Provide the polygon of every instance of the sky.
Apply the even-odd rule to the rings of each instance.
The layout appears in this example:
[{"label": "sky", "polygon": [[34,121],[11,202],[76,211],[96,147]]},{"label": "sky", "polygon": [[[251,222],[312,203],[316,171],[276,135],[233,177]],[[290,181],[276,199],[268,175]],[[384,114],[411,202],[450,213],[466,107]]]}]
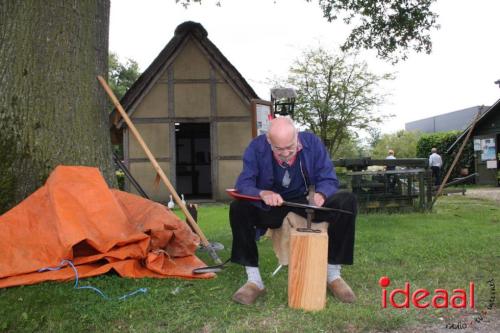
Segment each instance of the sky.
[{"label": "sky", "polygon": [[[176,27],[184,21],[193,21],[201,23],[208,33],[208,37],[238,70],[262,99],[269,100],[271,86],[267,79],[278,77],[286,78],[290,66],[308,49],[322,47],[336,53],[352,28],[341,22],[327,22],[317,2],[301,0],[221,0],[222,6],[218,7],[215,0],[203,0],[203,4],[193,4],[187,9],[173,0],[111,0],[109,50],[118,54],[122,61],[129,58],[138,62],[141,71],[145,70],[173,36]],[[381,126],[382,133],[392,133],[405,128],[404,123],[479,105],[491,105],[500,98],[500,87],[493,83],[500,78],[500,44],[497,19],[500,8],[500,0],[438,0],[432,8],[439,16],[440,29],[431,31],[433,50],[431,54],[410,52],[407,60],[394,65],[375,58],[373,51],[363,51],[359,58],[368,62],[370,71],[377,73],[393,72],[396,76],[395,80],[381,84],[380,93],[389,94],[384,104],[379,107],[380,112],[395,115]]]}]

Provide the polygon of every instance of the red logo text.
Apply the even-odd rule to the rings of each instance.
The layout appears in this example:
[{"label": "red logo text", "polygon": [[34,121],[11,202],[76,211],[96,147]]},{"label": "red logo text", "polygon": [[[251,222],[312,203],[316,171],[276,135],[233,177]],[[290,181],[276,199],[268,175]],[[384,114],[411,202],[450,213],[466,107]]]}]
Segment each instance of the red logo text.
[{"label": "red logo text", "polygon": [[[383,308],[387,308],[387,301],[389,300],[390,305],[395,308],[410,308],[410,301],[416,308],[426,308],[430,306],[437,308],[446,308],[450,307],[458,309],[461,308],[474,308],[474,282],[470,281],[468,290],[464,289],[453,289],[451,295],[446,289],[435,289],[433,293],[429,292],[427,289],[419,288],[412,292],[410,283],[406,282],[403,289],[398,288],[394,289],[388,293],[387,287],[389,286],[391,281],[388,277],[384,276],[379,279],[379,284],[382,288],[382,293],[381,304]],[[399,303],[395,300],[397,295],[402,295],[403,299]]]}]

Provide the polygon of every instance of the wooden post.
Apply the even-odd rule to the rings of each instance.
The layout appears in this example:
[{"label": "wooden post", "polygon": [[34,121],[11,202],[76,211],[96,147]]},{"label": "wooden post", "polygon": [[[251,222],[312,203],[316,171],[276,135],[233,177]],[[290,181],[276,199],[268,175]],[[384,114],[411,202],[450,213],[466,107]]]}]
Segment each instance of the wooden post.
[{"label": "wooden post", "polygon": [[441,194],[447,181],[451,174],[455,165],[460,157],[464,148],[468,141],[472,133],[477,122],[480,118],[482,112],[478,112],[475,118],[472,122],[467,134],[459,149],[459,150],[452,163],[445,177],[442,181],[437,192],[433,201],[432,201],[430,209],[433,207],[438,198]]},{"label": "wooden post", "polygon": [[419,207],[421,211],[424,211],[425,209],[425,171],[422,171],[417,174],[419,183]]},{"label": "wooden post", "polygon": [[296,230],[292,230],[290,236],[290,250],[288,284],[288,302],[290,307],[310,311],[322,310],[325,306],[326,302],[327,268],[328,242],[328,235],[324,229],[321,233],[300,232]]}]

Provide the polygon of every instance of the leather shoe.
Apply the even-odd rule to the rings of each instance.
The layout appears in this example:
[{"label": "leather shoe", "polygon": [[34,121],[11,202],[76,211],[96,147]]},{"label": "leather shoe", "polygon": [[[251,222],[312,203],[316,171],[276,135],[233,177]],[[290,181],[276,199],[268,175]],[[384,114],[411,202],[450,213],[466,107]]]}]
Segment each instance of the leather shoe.
[{"label": "leather shoe", "polygon": [[356,297],[354,293],[347,283],[340,277],[328,284],[328,288],[335,298],[339,300],[344,303],[353,303],[356,301]]},{"label": "leather shoe", "polygon": [[248,281],[238,290],[234,294],[232,297],[233,301],[245,305],[249,305],[255,303],[256,299],[261,295],[265,294],[266,289],[260,289],[255,283]]}]

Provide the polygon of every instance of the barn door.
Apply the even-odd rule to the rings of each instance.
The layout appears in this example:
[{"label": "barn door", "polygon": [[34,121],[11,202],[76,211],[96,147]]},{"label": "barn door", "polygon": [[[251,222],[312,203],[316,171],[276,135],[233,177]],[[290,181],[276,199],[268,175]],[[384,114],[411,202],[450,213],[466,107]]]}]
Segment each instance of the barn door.
[{"label": "barn door", "polygon": [[211,166],[210,135],[210,123],[175,123],[176,155],[176,184],[179,195],[184,194],[186,199],[212,199]]}]

